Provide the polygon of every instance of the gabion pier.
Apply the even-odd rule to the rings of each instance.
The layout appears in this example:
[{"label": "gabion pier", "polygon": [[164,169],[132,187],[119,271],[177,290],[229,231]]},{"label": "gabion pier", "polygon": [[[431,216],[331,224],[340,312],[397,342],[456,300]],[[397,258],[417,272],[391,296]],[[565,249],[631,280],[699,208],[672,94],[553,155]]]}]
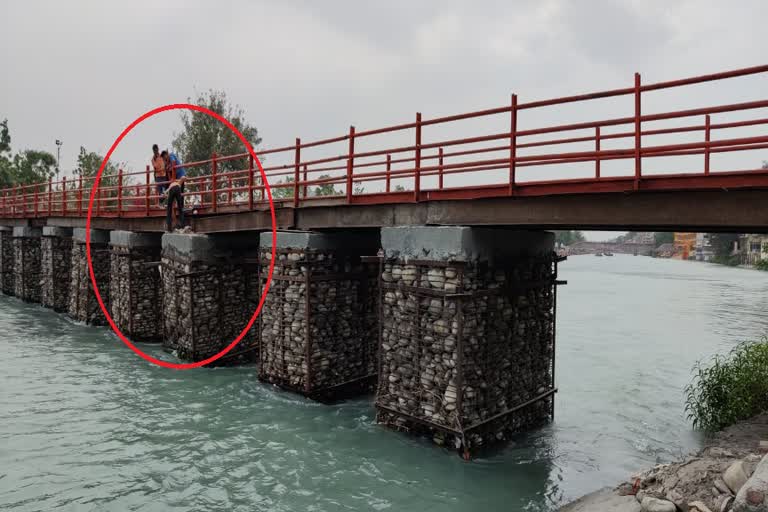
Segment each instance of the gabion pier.
[{"label": "gabion pier", "polygon": [[[106,320],[93,291],[93,286],[88,268],[86,239],[87,231],[83,228],[73,228],[72,244],[69,307],[68,312],[73,319],[92,325],[106,325]],[[90,236],[91,259],[95,278],[105,307],[109,310],[110,284],[110,264],[109,231],[103,230],[91,229]]]},{"label": "gabion pier", "polygon": [[[364,257],[376,253],[380,245],[377,232],[347,233],[278,232],[275,248],[275,262],[271,286],[261,313],[260,379],[318,400],[330,400],[370,390],[376,373],[378,309],[378,263],[366,262]],[[272,233],[264,233],[261,237],[261,286],[265,286],[272,253]]]},{"label": "gabion pier", "polygon": [[42,261],[41,266],[41,301],[44,306],[59,312],[67,312],[69,305],[72,254],[72,228],[45,226],[42,231],[41,254]]},{"label": "gabion pier", "polygon": [[[239,235],[210,235],[164,234],[162,240],[161,277],[163,300],[163,341],[165,348],[176,353],[182,359],[193,361],[203,360],[219,352],[237,337],[247,324],[256,306],[258,295],[258,234],[243,233]],[[258,358],[258,328],[252,328],[235,348],[214,364],[229,364],[251,362]]]},{"label": "gabion pier", "polygon": [[553,252],[553,236],[548,233],[533,233],[457,227],[416,227],[382,229],[382,243],[385,255],[381,277],[382,308],[381,317],[381,352],[376,403],[378,422],[396,429],[428,434],[439,444],[455,448],[467,457],[482,447],[506,439],[513,433],[544,424],[553,417],[556,287],[558,261]]},{"label": "gabion pier", "polygon": [[137,233],[126,231],[111,231],[110,236],[110,294],[111,316],[122,333],[132,340],[147,342],[162,342],[163,289],[160,285],[161,233]]},{"label": "gabion pier", "polygon": [[14,227],[13,232],[14,270],[14,296],[28,302],[41,302],[41,243],[42,229],[34,227]]}]

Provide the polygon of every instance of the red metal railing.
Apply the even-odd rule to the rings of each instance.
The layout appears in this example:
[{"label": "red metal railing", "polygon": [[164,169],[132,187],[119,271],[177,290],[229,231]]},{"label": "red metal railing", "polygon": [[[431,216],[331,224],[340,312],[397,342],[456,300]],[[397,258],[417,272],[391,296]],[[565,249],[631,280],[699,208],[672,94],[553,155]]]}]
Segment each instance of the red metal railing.
[{"label": "red metal railing", "polygon": [[[656,113],[642,113],[646,93],[746,77],[767,77],[768,65],[643,86],[637,73],[632,87],[521,104],[514,94],[508,106],[426,120],[418,112],[414,122],[363,131],[351,127],[346,135],[306,143],[297,138],[291,146],[258,151],[277,206],[298,208],[329,204],[373,204],[490,197],[667,190],[768,187],[768,170],[760,168],[761,158],[755,157],[755,167],[714,169],[713,156],[768,149],[768,98]],[[268,205],[264,184],[252,158],[245,153],[183,164],[189,177],[186,186],[187,205],[202,214],[266,209]],[[79,177],[0,190],[0,217],[85,216],[94,178]],[[93,214],[98,217],[136,217],[165,215],[148,165],[143,171],[103,176],[97,189]],[[630,97],[634,105],[631,115],[530,128],[522,127],[521,114],[558,106],[581,105],[600,99]],[[429,131],[448,128],[461,132],[460,122],[485,122],[480,134],[470,137],[427,137]],[[644,142],[653,137],[685,136],[699,134],[698,140],[660,144]],[[649,173],[643,166],[661,158],[669,159],[664,172]],[[549,179],[538,179],[537,174],[551,168],[562,175]],[[749,130],[748,135],[715,137],[730,130]],[[739,113],[750,118],[729,120],[724,117]],[[694,170],[682,167],[698,155]],[[690,124],[655,127],[661,123],[672,124],[684,120]],[[576,145],[579,149],[558,152],[557,148]],[[613,163],[619,166],[609,173],[606,168]],[[497,124],[502,129],[483,133]],[[395,145],[390,139],[407,141]]]}]

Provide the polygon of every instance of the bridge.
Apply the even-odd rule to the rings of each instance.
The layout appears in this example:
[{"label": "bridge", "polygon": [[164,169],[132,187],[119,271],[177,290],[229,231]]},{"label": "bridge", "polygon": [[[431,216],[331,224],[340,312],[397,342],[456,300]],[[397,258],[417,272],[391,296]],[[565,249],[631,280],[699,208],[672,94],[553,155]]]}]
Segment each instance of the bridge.
[{"label": "bridge", "polygon": [[[159,342],[187,363],[172,363],[148,356],[126,341],[145,359],[173,368],[258,361],[258,378],[320,401],[375,388],[378,422],[400,430],[427,433],[436,442],[469,453],[520,430],[540,425],[554,417],[556,314],[558,276],[552,229],[686,230],[765,232],[768,221],[765,205],[768,171],[758,164],[768,145],[767,99],[725,97],[714,105],[646,113],[641,106],[656,93],[766,77],[768,65],[644,85],[637,73],[630,87],[526,103],[512,95],[508,105],[428,120],[419,114],[410,122],[382,128],[348,132],[340,136],[257,151],[265,176],[248,152],[183,164],[188,173],[186,200],[195,234],[163,233],[165,216],[149,169],[94,178],[81,176],[0,190],[0,287],[5,294],[41,304],[93,325],[109,324],[130,340]],[[633,108],[614,117],[597,116],[587,107],[606,100],[626,100]],[[587,119],[575,122],[550,121],[572,106],[585,106]],[[272,194],[278,231],[273,237],[268,195]],[[91,227],[85,230],[90,195],[94,198]],[[97,286],[90,284],[89,258]]]},{"label": "bridge", "polygon": [[[531,102],[519,102],[515,94],[506,106],[426,120],[419,112],[411,122],[357,132],[354,126],[341,136],[307,142],[297,138],[292,145],[257,151],[274,198],[277,224],[281,228],[314,229],[411,225],[500,225],[542,229],[601,229],[765,232],[768,214],[763,206],[763,191],[768,185],[768,171],[760,166],[768,146],[768,117],[758,115],[768,107],[768,98],[747,98],[735,103],[729,93],[716,105],[648,113],[641,108],[645,97],[665,91],[684,91],[707,83],[728,83],[767,75],[768,65],[644,85],[637,73],[630,87]],[[195,205],[191,223],[197,233],[270,228],[267,191],[257,167],[247,153],[188,163],[187,202]],[[0,218],[11,225],[25,223],[83,227],[94,177],[80,177],[20,186],[0,191]],[[96,189],[93,227],[161,231],[163,215],[148,167],[142,171],[103,176]],[[632,100],[633,110],[616,117],[594,119],[573,123],[557,123],[527,128],[518,118],[549,114],[553,111],[615,98]],[[715,159],[738,154],[754,155],[752,166],[714,166]],[[661,144],[655,140],[677,136],[686,137],[685,142]],[[325,192],[321,197],[311,193],[320,186]],[[546,173],[557,175],[545,180],[538,177]],[[731,115],[739,120],[717,120]]]}]

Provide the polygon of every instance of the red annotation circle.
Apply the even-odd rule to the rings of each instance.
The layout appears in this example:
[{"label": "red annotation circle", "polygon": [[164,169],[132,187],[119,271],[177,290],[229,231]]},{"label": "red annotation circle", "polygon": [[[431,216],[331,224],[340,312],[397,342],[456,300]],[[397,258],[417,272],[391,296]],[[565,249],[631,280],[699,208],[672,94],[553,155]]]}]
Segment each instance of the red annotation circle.
[{"label": "red annotation circle", "polygon": [[[103,160],[96,176],[89,200],[86,224],[86,252],[88,269],[98,303],[108,322],[114,332],[128,347],[145,360],[163,367],[182,370],[200,367],[213,362],[225,355],[238,344],[252,327],[262,308],[271,284],[274,269],[276,238],[276,224],[274,207],[270,187],[262,165],[249,142],[235,126],[218,114],[206,108],[197,105],[180,103],[161,106],[147,112],[135,120],[127,127],[123,131],[113,143]],[[106,165],[115,149],[127,134],[140,123],[150,117],[162,112],[183,109],[191,110],[204,113],[215,118],[235,133],[245,146],[257,165],[266,189],[270,210],[272,229],[272,255],[266,282],[256,309],[245,327],[236,338],[218,353],[204,360],[191,363],[174,363],[158,359],[145,353],[135,346],[118,328],[104,305],[95,277],[91,256],[90,233],[93,207],[102,174]]]}]

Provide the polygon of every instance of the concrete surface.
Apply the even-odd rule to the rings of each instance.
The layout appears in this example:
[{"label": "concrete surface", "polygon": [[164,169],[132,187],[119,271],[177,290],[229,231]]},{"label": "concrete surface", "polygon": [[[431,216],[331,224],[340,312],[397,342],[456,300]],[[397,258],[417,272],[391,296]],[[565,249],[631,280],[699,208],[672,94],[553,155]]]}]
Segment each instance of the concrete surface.
[{"label": "concrete surface", "polygon": [[70,228],[51,226],[44,226],[42,229],[42,236],[49,237],[72,237],[72,229]]},{"label": "concrete surface", "polygon": [[547,232],[520,231],[497,228],[478,228],[463,226],[405,226],[403,227],[382,228],[381,233],[382,246],[387,257],[408,259],[470,261],[490,261],[518,256],[542,254],[554,250],[554,234]]},{"label": "concrete surface", "polygon": [[[109,243],[110,232],[106,230],[92,229],[90,231],[90,240],[91,244],[105,244]],[[74,228],[72,236],[75,241],[85,243],[86,241],[86,234],[87,230],[84,228]]]},{"label": "concrete surface", "polygon": [[37,227],[13,227],[13,237],[18,238],[26,237],[35,238],[42,236],[42,229]]},{"label": "concrete surface", "polygon": [[112,245],[130,247],[153,247],[160,246],[161,242],[161,234],[156,233],[133,232],[129,231],[118,230],[110,232],[110,244]]},{"label": "concrete surface", "polygon": [[[310,249],[322,251],[343,250],[351,250],[367,252],[371,255],[375,255],[380,246],[379,230],[352,230],[343,232],[288,231],[277,231],[275,248]],[[260,233],[260,246],[264,248],[272,248],[272,231]]]}]

